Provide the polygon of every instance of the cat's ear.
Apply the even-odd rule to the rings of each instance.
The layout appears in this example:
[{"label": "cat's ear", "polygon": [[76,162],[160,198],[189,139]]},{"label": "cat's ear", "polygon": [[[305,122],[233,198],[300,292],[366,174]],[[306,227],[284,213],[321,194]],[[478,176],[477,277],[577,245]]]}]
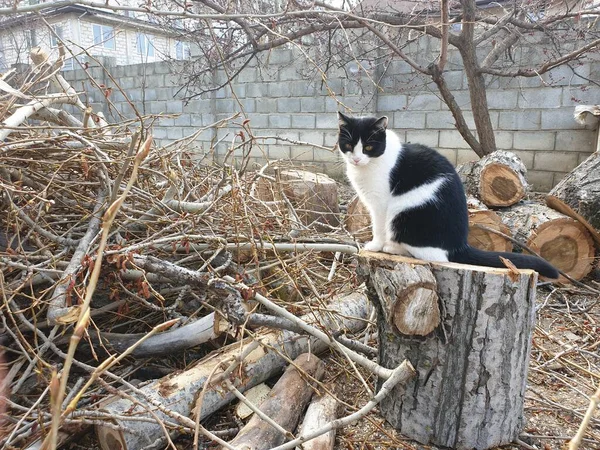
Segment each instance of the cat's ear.
[{"label": "cat's ear", "polygon": [[383,116],[377,120],[374,124],[373,126],[376,128],[383,129],[381,130],[386,130],[388,125],[388,118],[387,116]]},{"label": "cat's ear", "polygon": [[350,118],[342,113],[338,111],[339,126],[341,127],[346,126],[349,124],[350,120]]}]

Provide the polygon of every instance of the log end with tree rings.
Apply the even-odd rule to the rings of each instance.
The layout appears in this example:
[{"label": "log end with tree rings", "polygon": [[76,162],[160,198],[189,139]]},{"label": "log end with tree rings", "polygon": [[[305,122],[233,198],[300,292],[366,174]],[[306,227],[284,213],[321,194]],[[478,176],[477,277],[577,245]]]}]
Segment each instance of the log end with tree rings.
[{"label": "log end with tree rings", "polygon": [[479,196],[484,203],[489,206],[500,207],[504,207],[512,205],[524,198],[526,191],[523,181],[522,176],[517,172],[505,164],[491,163],[482,168],[480,178],[480,191]]},{"label": "log end with tree rings", "polygon": [[496,212],[489,210],[478,210],[468,209],[469,227],[468,244],[473,247],[487,251],[493,251],[510,252],[513,248],[512,242],[489,229],[497,231],[505,234],[510,235],[510,231],[508,227],[502,223],[501,219]]},{"label": "log end with tree rings", "polygon": [[554,266],[578,280],[582,279],[592,270],[594,259],[594,242],[585,227],[580,223],[570,218],[564,218],[550,222],[546,222],[538,227],[535,234],[529,239],[528,244]]},{"label": "log end with tree rings", "polygon": [[438,297],[435,283],[425,283],[421,285],[413,285],[408,287],[404,290],[397,293],[397,299],[393,308],[393,323],[399,332],[406,335],[412,335],[425,336],[433,332],[440,322],[440,312],[438,304]]}]

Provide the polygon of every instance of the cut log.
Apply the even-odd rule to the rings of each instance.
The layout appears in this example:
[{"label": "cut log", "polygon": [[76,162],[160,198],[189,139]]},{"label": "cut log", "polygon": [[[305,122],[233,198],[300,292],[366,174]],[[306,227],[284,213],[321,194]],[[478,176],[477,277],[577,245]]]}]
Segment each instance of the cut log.
[{"label": "cut log", "polygon": [[[425,445],[435,445],[459,449],[486,449],[512,442],[518,437],[523,425],[523,406],[532,333],[534,325],[536,273],[530,270],[510,271],[505,269],[477,267],[452,263],[429,263],[404,257],[379,253],[361,252],[358,258],[357,274],[366,280],[369,298],[377,307],[380,348],[379,362],[386,367],[394,367],[402,360],[409,359],[419,374],[404,386],[397,387],[380,403],[380,412],[400,433]],[[386,284],[385,279],[393,280],[396,272],[405,272],[409,268],[422,266],[424,270],[430,270],[437,283],[437,291],[443,311],[442,320],[436,332],[420,338],[396,333],[394,326],[384,312],[386,307],[385,297],[396,291],[397,284]]]},{"label": "cut log", "polygon": [[504,207],[513,205],[525,197],[529,188],[526,177],[526,167],[514,153],[500,150],[487,155],[478,161],[472,161],[457,167],[457,171],[468,195],[474,196],[490,207]]},{"label": "cut log", "polygon": [[[173,411],[188,417],[197,394],[211,375],[213,379],[224,371],[218,366],[227,361],[231,361],[243,352],[253,341],[248,341],[241,343],[233,343],[208,355],[187,371],[172,374],[145,386],[140,389],[144,394]],[[239,390],[243,391],[261,383],[282,370],[288,363],[278,352],[294,358],[310,350],[314,353],[322,352],[328,347],[321,341],[298,335],[289,331],[273,330],[259,333],[258,339],[263,345],[248,354],[243,363],[241,374],[238,369],[230,376]],[[128,400],[115,397],[102,409],[111,414],[118,415],[131,415],[133,420],[114,419],[119,428],[96,425],[96,433],[102,450],[138,450],[149,445],[162,438],[162,429],[154,422],[143,422],[135,420],[138,416],[152,417],[147,411]],[[370,313],[365,293],[357,292],[349,295],[337,298],[328,305],[318,319],[322,325],[330,331],[345,330],[352,333],[364,328]],[[212,414],[235,398],[232,393],[224,393],[219,384],[208,386],[204,394],[200,416],[201,420]],[[308,322],[315,322],[315,313],[302,318]],[[154,409],[156,415],[163,420],[168,417],[162,412]],[[147,400],[140,398],[141,404],[148,404]],[[332,315],[330,311],[335,311],[339,314]],[[234,380],[239,374],[240,380]]]},{"label": "cut log", "polygon": [[[281,427],[291,433],[296,429],[302,413],[313,395],[313,388],[308,382],[307,375],[317,380],[321,379],[325,372],[324,363],[313,354],[305,353],[296,358],[277,382],[267,397],[260,405],[259,409]],[[287,437],[266,421],[255,414],[230,443],[235,448],[259,450],[267,450],[282,444]]]},{"label": "cut log", "polygon": [[298,170],[286,170],[279,173],[279,177],[283,191],[295,208],[301,222],[306,226],[322,231],[330,231],[332,227],[338,227],[340,223],[337,182],[324,174]]},{"label": "cut log", "polygon": [[364,242],[368,241],[372,239],[372,234],[370,213],[366,207],[361,201],[358,196],[355,196],[348,205],[347,212],[344,223],[347,230],[349,232],[358,240]]},{"label": "cut log", "polygon": [[[591,271],[595,252],[593,240],[585,227],[580,223],[543,205],[532,203],[525,203],[512,207],[501,213],[502,220],[510,229],[512,235],[521,240],[528,246],[553,265],[577,280],[582,279]],[[566,281],[563,276],[562,280]]]},{"label": "cut log", "polygon": [[[501,218],[496,212],[486,209],[468,209],[469,227],[468,243],[473,247],[488,251],[495,251],[508,252],[512,251],[513,246],[510,241],[495,233],[486,229],[489,228],[510,235],[510,231],[507,226],[503,224]],[[480,227],[480,224],[486,228]]]},{"label": "cut log", "polygon": [[[320,396],[314,395],[312,401],[307,410],[299,433],[300,437],[309,436],[312,432],[321,428],[337,419],[338,409],[338,403],[336,399],[330,395],[324,393]],[[335,442],[335,427],[331,431],[311,440],[305,442],[301,447],[304,450],[333,450]]]},{"label": "cut log", "polygon": [[[248,390],[244,393],[245,397],[254,404],[261,404],[266,398],[271,390],[271,388],[264,383],[262,383],[256,386],[255,386]],[[240,402],[236,408],[236,415],[241,419],[245,419],[251,416],[253,413],[249,406],[242,402]]]},{"label": "cut log", "polygon": [[[549,199],[555,198],[561,201],[586,221],[592,227],[598,232],[600,229],[600,152],[595,152],[584,161],[566,176],[549,192]],[[549,206],[556,207],[549,203]],[[566,214],[568,214],[564,211],[560,211]]]},{"label": "cut log", "polygon": [[431,272],[426,266],[420,265],[413,266],[407,265],[401,265],[395,271],[383,270],[375,270],[372,275],[373,282],[381,286],[380,296],[383,318],[390,324],[393,331],[398,334],[425,336],[430,333],[439,325],[440,319],[436,281]]}]

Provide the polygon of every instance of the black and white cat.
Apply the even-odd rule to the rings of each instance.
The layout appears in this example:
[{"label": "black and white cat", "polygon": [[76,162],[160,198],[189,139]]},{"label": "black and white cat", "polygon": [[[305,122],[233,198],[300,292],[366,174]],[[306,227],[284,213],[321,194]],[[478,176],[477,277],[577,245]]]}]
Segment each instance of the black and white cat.
[{"label": "black and white cat", "polygon": [[387,129],[388,119],[370,117],[352,118],[339,112],[339,147],[346,161],[347,175],[362,201],[370,212],[373,230],[373,240],[365,245],[366,250],[408,255],[420,259],[434,261],[445,261],[493,267],[505,267],[499,256],[509,259],[517,268],[530,268],[549,278],[558,278],[558,271],[545,260],[532,256],[511,253],[483,251],[469,246],[467,242],[468,230],[468,216],[466,200],[462,184],[452,164],[443,156],[431,148],[418,144],[402,144],[394,132]]}]

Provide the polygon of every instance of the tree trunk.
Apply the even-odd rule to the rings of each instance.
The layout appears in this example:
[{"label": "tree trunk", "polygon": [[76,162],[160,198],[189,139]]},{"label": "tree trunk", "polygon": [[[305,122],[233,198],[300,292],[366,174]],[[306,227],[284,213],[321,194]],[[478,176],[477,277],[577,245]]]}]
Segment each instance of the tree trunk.
[{"label": "tree trunk", "polygon": [[[321,379],[325,371],[323,362],[313,354],[305,353],[294,360],[294,364],[289,366],[283,375],[276,383],[266,399],[261,403],[259,409],[266,415],[288,432],[293,433],[305,408],[313,395],[313,388],[308,382],[306,374],[317,380]],[[258,450],[267,450],[283,444],[287,437],[255,413],[249,421],[229,444],[236,448]]]},{"label": "tree trunk", "polygon": [[[232,361],[250,345],[251,341],[234,343],[209,354],[190,369],[169,375],[141,388],[146,395],[173,411],[186,416],[190,415],[197,394],[203,387],[209,377],[216,377],[224,370],[215,368],[225,361]],[[243,391],[264,381],[281,371],[288,363],[278,352],[293,358],[308,351],[319,353],[328,348],[323,342],[301,336],[289,331],[270,330],[259,334],[257,338],[263,345],[250,353],[244,360],[242,372],[236,371],[231,376],[234,380],[238,389]],[[138,450],[153,443],[162,436],[162,429],[154,422],[144,422],[132,420],[115,419],[115,423],[120,426],[122,431],[100,425],[96,426],[96,431],[102,450]],[[329,331],[346,329],[352,333],[364,328],[370,313],[366,297],[363,293],[357,292],[347,296],[339,297],[330,303],[318,319]],[[209,385],[204,394],[200,418],[203,419],[215,412],[235,398],[233,394],[224,392],[220,384]],[[115,397],[102,409],[113,414],[152,417],[139,406],[135,406],[131,401]],[[311,313],[302,319],[310,322],[315,322],[315,315]],[[168,418],[161,411],[155,410],[155,414],[162,419]],[[241,380],[235,381],[235,374],[241,374]],[[147,400],[140,398],[141,404],[148,404]],[[338,315],[332,315],[327,311],[336,311]]]},{"label": "tree trunk", "polygon": [[595,252],[593,240],[584,226],[580,223],[543,205],[532,203],[527,203],[512,207],[501,214],[503,222],[511,229],[512,235],[523,240],[525,244],[541,255],[545,259],[557,268],[579,281],[591,271]]},{"label": "tree trunk", "polygon": [[[378,316],[380,364],[391,368],[406,358],[413,363],[419,375],[404,386],[397,388],[381,402],[380,413],[402,434],[423,444],[463,449],[485,449],[509,443],[518,437],[523,425],[523,405],[532,332],[534,324],[536,272],[528,270],[512,271],[505,269],[476,267],[451,263],[427,263],[422,261],[379,253],[360,252],[357,273],[366,280],[369,298],[376,305]],[[384,279],[394,280],[395,273],[405,271],[407,266],[431,271],[436,281],[442,316],[440,326],[433,332],[424,337],[399,333],[385,312],[388,302],[387,297],[395,295],[398,286]]]},{"label": "tree trunk", "polygon": [[525,197],[529,188],[526,177],[526,167],[514,153],[503,151],[497,151],[477,161],[469,162],[457,167],[457,171],[468,195],[472,195],[483,202],[487,207],[505,207],[513,205]]},{"label": "tree trunk", "polygon": [[566,176],[550,191],[549,196],[550,202],[554,197],[567,205],[576,213],[580,216],[592,227],[598,232],[600,231],[600,152],[595,152]]}]

